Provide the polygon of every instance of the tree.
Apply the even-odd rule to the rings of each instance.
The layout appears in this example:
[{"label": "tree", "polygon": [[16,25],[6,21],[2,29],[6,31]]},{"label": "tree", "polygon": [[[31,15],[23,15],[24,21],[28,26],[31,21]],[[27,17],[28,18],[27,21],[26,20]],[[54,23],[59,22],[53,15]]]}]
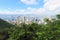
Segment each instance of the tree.
[{"label": "tree", "polygon": [[59,20],[60,18],[60,14],[57,14],[56,16]]}]

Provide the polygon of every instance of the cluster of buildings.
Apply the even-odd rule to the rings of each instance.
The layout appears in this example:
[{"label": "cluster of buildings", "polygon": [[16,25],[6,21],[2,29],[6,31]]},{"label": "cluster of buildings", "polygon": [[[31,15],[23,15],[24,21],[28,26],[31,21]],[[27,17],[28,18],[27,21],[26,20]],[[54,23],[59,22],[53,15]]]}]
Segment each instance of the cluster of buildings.
[{"label": "cluster of buildings", "polygon": [[40,18],[27,16],[20,16],[15,19],[11,19],[13,20],[9,21],[9,23],[16,24],[18,25],[22,23],[28,24],[35,23],[42,24],[46,24],[46,23],[42,17],[40,20]]}]

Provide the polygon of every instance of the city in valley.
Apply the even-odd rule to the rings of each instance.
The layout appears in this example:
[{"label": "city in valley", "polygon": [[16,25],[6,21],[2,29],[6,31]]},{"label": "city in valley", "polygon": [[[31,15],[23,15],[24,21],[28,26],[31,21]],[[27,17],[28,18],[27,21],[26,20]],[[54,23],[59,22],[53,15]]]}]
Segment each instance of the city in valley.
[{"label": "city in valley", "polygon": [[17,24],[18,25],[22,23],[29,24],[34,23],[41,24],[45,24],[47,23],[43,20],[46,18],[50,19],[48,20],[53,20],[51,19],[55,17],[48,17],[40,18],[33,16],[19,16],[17,17],[14,19],[14,18],[10,20],[5,20],[8,22],[12,24]]}]

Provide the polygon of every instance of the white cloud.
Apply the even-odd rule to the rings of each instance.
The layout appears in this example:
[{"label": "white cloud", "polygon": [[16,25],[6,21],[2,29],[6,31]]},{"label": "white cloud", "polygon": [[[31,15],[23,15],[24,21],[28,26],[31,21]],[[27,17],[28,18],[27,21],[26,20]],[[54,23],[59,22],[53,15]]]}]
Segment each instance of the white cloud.
[{"label": "white cloud", "polygon": [[0,14],[39,14],[45,12],[45,9],[43,8],[37,8],[39,9],[29,7],[28,8],[24,10],[25,9],[18,9],[14,11],[8,11],[10,10],[6,11],[8,10],[0,11]]},{"label": "white cloud", "polygon": [[15,12],[9,11],[3,10],[5,11],[0,11],[0,14],[13,14]]},{"label": "white cloud", "polygon": [[27,5],[32,5],[33,4],[34,5],[39,3],[35,0],[20,0],[21,2]]},{"label": "white cloud", "polygon": [[51,15],[49,14],[53,15],[60,14],[60,0],[44,0],[44,4],[43,8],[45,8],[46,9],[45,14]]},{"label": "white cloud", "polygon": [[[35,8],[29,7],[26,9],[18,9],[14,11],[8,11],[10,10],[6,11],[8,10],[0,11],[0,14],[45,14],[46,15],[50,14],[54,13],[52,14],[56,13],[56,14],[60,12],[60,0],[44,0],[44,6],[41,8]],[[31,4],[36,4],[37,3],[36,0],[22,0],[20,1],[28,5]],[[9,9],[10,9],[10,8],[9,7]]]},{"label": "white cloud", "polygon": [[43,8],[37,8],[39,9],[28,7],[27,10],[27,14],[40,14],[45,12],[45,9]]},{"label": "white cloud", "polygon": [[60,0],[44,0],[44,4],[45,2],[44,6],[45,8],[52,11],[55,10],[60,7]]}]

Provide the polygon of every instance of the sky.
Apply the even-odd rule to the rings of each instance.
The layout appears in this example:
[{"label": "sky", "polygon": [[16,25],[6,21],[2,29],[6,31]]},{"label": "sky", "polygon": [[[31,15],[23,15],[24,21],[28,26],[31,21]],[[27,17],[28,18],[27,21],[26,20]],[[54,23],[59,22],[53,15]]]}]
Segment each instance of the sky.
[{"label": "sky", "polygon": [[42,15],[40,14],[44,15],[48,15],[59,14],[60,12],[60,0],[0,0],[0,14],[33,14]]}]

